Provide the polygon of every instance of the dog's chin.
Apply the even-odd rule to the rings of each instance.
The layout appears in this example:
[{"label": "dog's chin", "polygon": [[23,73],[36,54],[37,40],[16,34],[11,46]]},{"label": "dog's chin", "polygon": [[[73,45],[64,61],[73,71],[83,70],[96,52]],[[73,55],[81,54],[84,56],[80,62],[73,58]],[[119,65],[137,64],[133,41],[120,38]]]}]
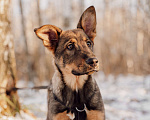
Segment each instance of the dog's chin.
[{"label": "dog's chin", "polygon": [[72,74],[77,76],[84,75],[90,75],[94,73],[94,72],[98,72],[98,70],[94,70],[96,69],[84,72],[79,72],[75,70],[72,70]]}]

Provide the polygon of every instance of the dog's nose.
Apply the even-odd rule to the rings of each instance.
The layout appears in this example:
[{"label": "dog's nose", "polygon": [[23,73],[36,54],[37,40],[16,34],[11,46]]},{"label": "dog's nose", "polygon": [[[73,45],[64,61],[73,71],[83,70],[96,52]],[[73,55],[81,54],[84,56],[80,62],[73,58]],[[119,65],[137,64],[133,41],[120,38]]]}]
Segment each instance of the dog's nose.
[{"label": "dog's nose", "polygon": [[97,58],[88,58],[86,61],[86,63],[92,66],[97,64],[98,62]]}]

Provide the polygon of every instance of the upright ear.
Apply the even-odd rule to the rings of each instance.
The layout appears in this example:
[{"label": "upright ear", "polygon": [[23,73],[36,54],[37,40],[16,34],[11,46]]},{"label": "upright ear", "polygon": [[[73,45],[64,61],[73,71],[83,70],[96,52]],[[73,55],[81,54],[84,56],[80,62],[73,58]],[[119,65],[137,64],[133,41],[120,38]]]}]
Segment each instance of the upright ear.
[{"label": "upright ear", "polygon": [[82,15],[77,26],[77,28],[79,28],[83,29],[87,36],[94,42],[94,39],[96,35],[96,14],[94,6],[91,6],[85,10]]},{"label": "upright ear", "polygon": [[34,31],[39,38],[43,41],[44,46],[53,51],[54,52],[57,46],[59,38],[60,33],[61,35],[62,30],[59,28],[55,26],[51,25],[45,25],[39,28],[34,29]]}]

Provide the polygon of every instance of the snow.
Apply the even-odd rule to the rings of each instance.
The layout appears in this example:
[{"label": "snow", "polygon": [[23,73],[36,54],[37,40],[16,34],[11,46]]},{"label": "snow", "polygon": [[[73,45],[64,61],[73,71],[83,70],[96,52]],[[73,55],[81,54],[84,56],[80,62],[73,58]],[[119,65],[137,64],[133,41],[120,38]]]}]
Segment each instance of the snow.
[{"label": "snow", "polygon": [[[103,72],[100,72],[94,75],[94,76],[100,88],[101,93],[104,101],[105,106],[106,120],[150,120],[150,75],[144,76],[138,76],[129,74],[125,76],[126,75],[119,75],[117,76],[109,75],[106,77]],[[22,106],[22,108],[26,108],[27,109],[37,117],[35,118],[34,118],[30,115],[24,112],[23,111],[14,118],[15,117],[9,117],[3,116],[3,120],[44,120],[46,119],[47,107],[47,91],[45,90],[19,90],[18,93],[20,98],[20,102]],[[25,83],[22,81],[18,81],[18,87],[22,87]],[[29,86],[34,86],[30,82]]]},{"label": "snow", "polygon": [[150,76],[140,76],[130,75],[130,74],[126,76],[122,75],[120,75],[116,77],[112,75],[110,75],[107,77],[101,72],[94,78],[96,79],[101,91],[105,105],[106,119],[109,120],[150,120]]}]

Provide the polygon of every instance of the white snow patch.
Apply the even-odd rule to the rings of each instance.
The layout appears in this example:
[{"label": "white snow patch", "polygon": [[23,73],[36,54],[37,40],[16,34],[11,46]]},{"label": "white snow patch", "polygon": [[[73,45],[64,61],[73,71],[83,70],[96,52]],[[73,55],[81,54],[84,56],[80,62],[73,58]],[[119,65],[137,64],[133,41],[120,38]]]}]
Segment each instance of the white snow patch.
[{"label": "white snow patch", "polygon": [[[150,120],[150,75],[146,76],[138,76],[129,74],[128,76],[120,75],[116,76],[110,75],[106,77],[103,72],[99,72],[94,76],[100,88],[101,92],[104,102],[105,106],[106,120]],[[44,120],[46,119],[47,107],[47,91],[45,90],[41,90],[37,91],[33,90],[22,90],[18,92],[20,98],[20,102],[23,108],[27,108],[31,112],[37,117],[36,120]],[[25,113],[21,112],[21,115],[17,114],[18,115],[14,118],[15,117],[9,117],[3,116],[3,118],[1,119],[8,120],[31,120],[34,118],[30,118],[30,116]],[[22,87],[26,84],[22,81],[18,81],[18,87]],[[30,87],[34,85],[30,83]]]}]

